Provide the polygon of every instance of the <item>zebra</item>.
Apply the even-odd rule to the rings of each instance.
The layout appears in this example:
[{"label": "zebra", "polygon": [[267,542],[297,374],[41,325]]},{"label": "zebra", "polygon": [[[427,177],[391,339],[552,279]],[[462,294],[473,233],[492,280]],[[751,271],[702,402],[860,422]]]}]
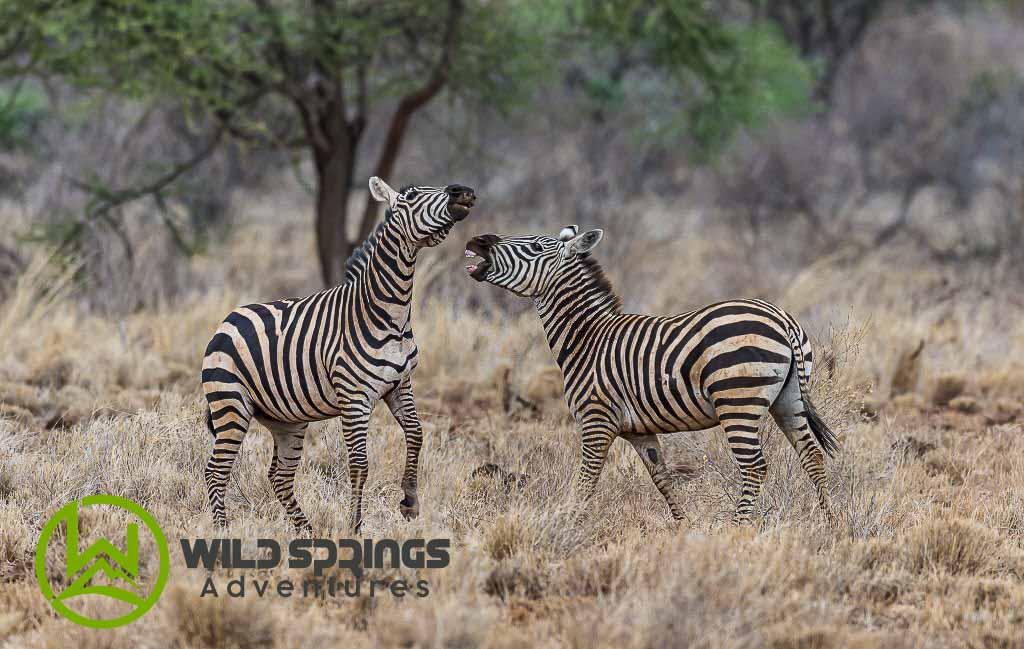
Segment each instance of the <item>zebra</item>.
[{"label": "zebra", "polygon": [[304,297],[243,306],[232,311],[218,327],[205,352],[201,377],[207,405],[207,426],[214,438],[213,449],[204,472],[215,525],[226,527],[224,495],[230,471],[253,417],[271,431],[275,448],[268,472],[276,497],[299,532],[311,532],[311,526],[294,496],[294,479],[309,423],[340,416],[347,453],[351,486],[350,527],[358,534],[362,524],[362,494],[368,471],[366,442],[369,417],[379,399],[384,401],[405,434],[406,455],[400,511],[407,520],[418,515],[418,464],[423,432],[414,401],[411,379],[419,358],[411,326],[411,299],[416,258],[420,248],[438,246],[458,221],[465,219],[476,201],[474,189],[456,183],[445,187],[409,186],[397,191],[377,176],[368,180],[372,197],[388,204],[385,219],[347,261],[344,284]]},{"label": "zebra", "polygon": [[820,508],[829,522],[834,521],[822,450],[832,458],[839,448],[836,436],[817,413],[808,395],[813,356],[807,336],[793,317],[780,308],[760,299],[724,301],[679,315],[657,316],[623,313],[621,300],[590,253],[604,237],[600,228],[582,233],[574,224],[563,229],[557,237],[480,235],[467,242],[465,256],[473,260],[466,268],[471,277],[533,300],[552,352],[564,378],[564,398],[582,436],[582,456],[576,490],[585,501],[592,495],[614,438],[622,437],[634,448],[677,521],[685,515],[672,490],[672,473],[667,465],[657,436],[668,433],[701,430],[721,425],[742,477],[742,488],[733,519],[737,523],[749,523],[767,470],[759,435],[759,422],[770,412],[797,453],[802,466],[816,488]]}]

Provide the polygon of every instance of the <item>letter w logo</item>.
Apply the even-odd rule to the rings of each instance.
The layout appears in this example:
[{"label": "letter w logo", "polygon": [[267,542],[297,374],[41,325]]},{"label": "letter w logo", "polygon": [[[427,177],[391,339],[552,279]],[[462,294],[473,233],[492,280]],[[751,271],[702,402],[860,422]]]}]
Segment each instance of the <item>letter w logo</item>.
[{"label": "letter w logo", "polygon": [[141,588],[137,582],[139,569],[139,531],[137,522],[127,524],[125,551],[121,551],[105,538],[101,538],[83,551],[79,552],[78,502],[74,502],[60,514],[66,524],[66,560],[65,577],[71,584],[53,599],[64,600],[80,595],[95,594],[110,597],[138,606],[144,604],[144,599],[134,592],[111,585],[92,585],[91,580],[101,571],[110,582],[124,581],[137,589]]}]

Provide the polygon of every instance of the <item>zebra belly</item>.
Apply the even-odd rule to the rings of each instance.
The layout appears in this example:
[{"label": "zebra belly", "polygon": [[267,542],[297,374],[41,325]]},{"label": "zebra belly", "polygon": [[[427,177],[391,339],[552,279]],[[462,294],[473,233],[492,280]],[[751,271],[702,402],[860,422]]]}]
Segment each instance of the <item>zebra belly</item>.
[{"label": "zebra belly", "polygon": [[688,391],[684,388],[680,391],[683,382],[672,377],[660,377],[658,386],[651,386],[650,393],[630,395],[633,397],[624,408],[623,432],[638,434],[656,434],[700,430],[712,427],[717,423],[711,403],[698,392],[695,401],[689,398]]},{"label": "zebra belly", "polygon": [[384,396],[412,374],[418,364],[418,350],[411,336],[392,339],[370,353],[359,358],[357,363],[352,362],[353,355],[339,356],[335,363],[334,375],[342,393],[361,394],[370,399],[377,399]]},{"label": "zebra belly", "polygon": [[335,417],[340,413],[335,394],[327,375],[315,360],[311,361],[307,355],[296,353],[291,355],[290,362],[281,364],[269,385],[265,387],[258,384],[250,387],[254,403],[264,416],[275,420],[294,423],[319,421]]}]

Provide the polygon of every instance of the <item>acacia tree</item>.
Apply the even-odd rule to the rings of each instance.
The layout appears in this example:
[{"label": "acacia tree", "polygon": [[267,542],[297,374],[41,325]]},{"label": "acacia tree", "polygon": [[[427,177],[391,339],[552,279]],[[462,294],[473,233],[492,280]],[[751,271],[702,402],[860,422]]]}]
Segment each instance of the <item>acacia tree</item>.
[{"label": "acacia tree", "polygon": [[736,15],[726,3],[714,3],[703,0],[578,0],[572,17],[580,30],[591,37],[582,39],[582,54],[568,70],[567,80],[596,100],[595,122],[601,122],[605,112],[631,102],[644,106],[645,127],[661,140],[685,141],[692,159],[705,162],[719,153],[739,128],[755,126],[779,115],[803,112],[809,105],[812,70],[782,39],[774,25],[762,18]]},{"label": "acacia tree", "polygon": [[90,183],[92,216],[107,217],[109,210],[130,200],[159,192],[207,158],[228,137],[257,146],[307,151],[315,170],[315,231],[322,278],[327,285],[341,281],[344,263],[355,244],[345,235],[354,217],[360,241],[374,228],[376,204],[368,198],[364,208],[350,215],[349,202],[364,135],[376,103],[394,104],[372,174],[390,177],[414,114],[445,90],[502,103],[510,100],[509,84],[525,84],[540,68],[535,49],[543,43],[543,27],[552,25],[546,3],[513,10],[514,2],[461,0],[311,0],[234,0],[176,3],[135,0],[92,0],[40,2],[0,0],[0,17],[7,18],[0,40],[5,51],[18,52],[19,71],[58,75],[86,88],[99,88],[135,98],[150,98],[179,103],[210,125],[208,143],[191,158],[172,165],[164,174],[138,187],[114,191],[99,182]]},{"label": "acacia tree", "polygon": [[769,20],[781,29],[786,39],[794,45],[801,57],[807,60],[819,61],[821,69],[815,87],[815,98],[827,103],[831,102],[835,81],[840,69],[848,57],[862,42],[870,26],[881,17],[886,5],[909,4],[900,0],[825,0],[818,2],[808,2],[804,0],[776,0],[770,3],[759,0],[745,0],[756,18]]},{"label": "acacia tree", "polygon": [[209,129],[207,142],[193,147],[194,154],[138,186],[116,189],[100,178],[80,183],[94,197],[87,208],[88,217],[117,229],[116,208],[140,197],[153,196],[161,206],[163,193],[231,138],[255,146],[306,152],[316,172],[315,231],[322,278],[327,285],[341,281],[344,263],[354,245],[345,234],[355,228],[359,242],[373,229],[376,204],[370,200],[353,215],[348,208],[357,163],[363,158],[368,121],[382,114],[379,105],[395,106],[386,118],[383,142],[371,166],[373,175],[390,176],[415,113],[443,92],[502,108],[529,95],[530,81],[562,70],[571,60],[590,71],[611,60],[609,80],[597,82],[620,95],[631,92],[618,70],[638,67],[651,75],[644,87],[670,88],[667,101],[645,101],[667,116],[665,124],[682,123],[700,150],[728,138],[738,124],[749,124],[792,94],[792,66],[765,68],[763,40],[756,31],[737,29],[708,0],[530,0],[198,0],[182,3],[151,0],[0,0],[0,55],[15,63],[1,73],[55,76],[84,88],[181,107]]}]

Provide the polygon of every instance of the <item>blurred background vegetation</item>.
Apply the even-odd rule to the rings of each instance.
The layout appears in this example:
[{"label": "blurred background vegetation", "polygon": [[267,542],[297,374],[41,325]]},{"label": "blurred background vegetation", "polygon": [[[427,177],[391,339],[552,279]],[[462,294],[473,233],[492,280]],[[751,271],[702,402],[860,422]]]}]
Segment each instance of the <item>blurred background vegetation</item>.
[{"label": "blurred background vegetation", "polygon": [[[650,288],[668,264],[682,263],[683,302],[737,294],[776,295],[801,272],[826,262],[836,270],[887,254],[902,268],[948,269],[943,281],[976,271],[1007,282],[1020,281],[1024,162],[1024,15],[1021,3],[908,0],[568,0],[384,0],[232,0],[196,2],[0,0],[0,287],[13,281],[38,246],[57,251],[56,262],[76,265],[83,308],[118,313],[153,307],[224,285],[251,299],[301,293],[337,282],[347,253],[370,231],[380,213],[364,190],[366,177],[380,174],[396,185],[466,183],[479,189],[478,213],[452,236],[457,240],[485,231],[556,230],[567,222],[609,228],[605,262],[629,271],[616,274],[630,306],[660,307],[665,301]],[[466,283],[450,250],[418,290],[483,309],[507,299]]]}]

